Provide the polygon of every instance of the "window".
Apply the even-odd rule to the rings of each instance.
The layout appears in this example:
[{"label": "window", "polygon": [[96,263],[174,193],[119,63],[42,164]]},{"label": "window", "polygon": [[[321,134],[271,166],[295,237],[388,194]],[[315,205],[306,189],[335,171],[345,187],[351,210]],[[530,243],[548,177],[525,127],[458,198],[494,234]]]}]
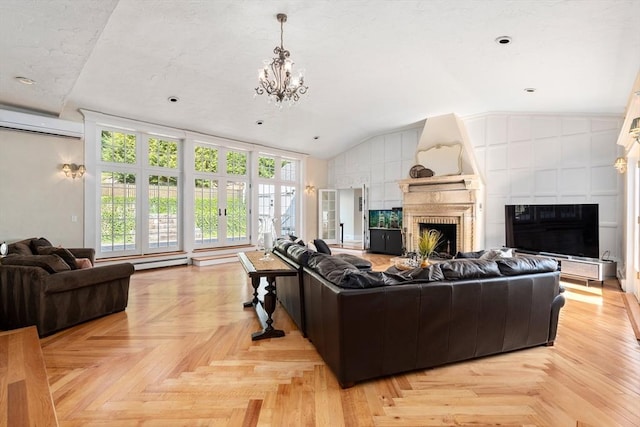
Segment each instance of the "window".
[{"label": "window", "polygon": [[[199,247],[209,247],[249,243],[249,178],[247,173],[248,153],[233,149],[198,143],[194,149],[194,164],[195,174],[194,202],[195,244]],[[224,164],[220,164],[219,159],[223,159]]]},{"label": "window", "polygon": [[297,177],[298,161],[274,156],[260,156],[258,160],[258,177],[260,181],[258,188],[258,208],[259,224],[273,223],[279,236],[298,235],[297,215],[298,207],[296,195],[298,186],[296,181]]},{"label": "window", "polygon": [[113,256],[148,253],[176,250],[180,247],[180,218],[179,209],[180,197],[178,181],[179,171],[179,146],[177,141],[153,137],[140,133],[102,129],[100,133],[101,141],[99,169],[100,183],[100,213],[99,256]]},{"label": "window", "polygon": [[135,250],[136,240],[136,176],[131,174],[112,172],[101,172],[101,216],[100,251],[104,253]]},{"label": "window", "polygon": [[271,226],[279,235],[300,234],[299,198],[300,160],[293,158],[254,151],[254,146],[216,137],[192,138],[184,131],[86,111],[81,111],[85,117],[85,160],[90,171],[85,177],[85,243],[96,248],[96,258],[168,253],[182,250],[188,252],[249,244],[257,242],[260,221],[268,219]]},{"label": "window", "polygon": [[105,165],[100,175],[100,238],[99,253],[118,253],[136,251],[137,235],[137,189],[136,185],[137,171],[132,165],[136,163],[137,138],[135,134],[102,130],[101,135],[101,145],[100,158]]}]

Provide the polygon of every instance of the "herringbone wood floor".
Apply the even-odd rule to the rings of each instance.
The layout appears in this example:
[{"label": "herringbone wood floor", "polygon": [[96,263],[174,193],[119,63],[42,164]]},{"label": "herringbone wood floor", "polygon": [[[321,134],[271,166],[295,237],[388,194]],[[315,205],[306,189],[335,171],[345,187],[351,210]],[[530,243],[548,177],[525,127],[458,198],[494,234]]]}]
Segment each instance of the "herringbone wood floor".
[{"label": "herringbone wood floor", "polygon": [[[128,310],[81,325],[40,340],[60,426],[185,426],[454,426],[458,425],[640,426],[640,349],[630,326],[616,281],[607,282],[604,287],[568,284],[568,301],[562,313],[555,347],[541,347],[370,381],[343,391],[310,342],[303,338],[280,306],[275,311],[275,325],[287,332],[283,338],[252,342],[249,335],[259,327],[253,310],[242,308],[242,302],[251,298],[251,289],[239,262],[209,267],[180,267],[138,272],[132,277]],[[378,270],[386,267],[389,258],[372,256]]]}]

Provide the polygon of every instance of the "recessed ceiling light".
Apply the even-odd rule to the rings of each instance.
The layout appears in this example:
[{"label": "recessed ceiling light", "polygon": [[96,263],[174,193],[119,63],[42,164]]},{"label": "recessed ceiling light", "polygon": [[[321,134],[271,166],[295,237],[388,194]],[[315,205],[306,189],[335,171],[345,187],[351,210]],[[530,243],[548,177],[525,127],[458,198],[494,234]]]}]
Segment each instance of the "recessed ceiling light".
[{"label": "recessed ceiling light", "polygon": [[317,136],[314,136],[313,139],[315,140],[317,140],[321,137]]},{"label": "recessed ceiling light", "polygon": [[167,98],[170,103],[177,103],[179,100],[179,98],[175,96],[171,96]]},{"label": "recessed ceiling light", "polygon": [[536,88],[525,88],[524,91],[528,93],[532,93],[536,92]]},{"label": "recessed ceiling light", "polygon": [[500,36],[495,39],[496,43],[503,45],[506,45],[511,43],[512,41],[511,37],[507,36]]},{"label": "recessed ceiling light", "polygon": [[263,120],[257,120],[256,123],[258,125],[262,125],[264,123]]},{"label": "recessed ceiling light", "polygon": [[27,85],[32,85],[36,83],[36,81],[31,79],[27,77],[22,76],[18,76],[14,78],[19,81],[21,83]]}]

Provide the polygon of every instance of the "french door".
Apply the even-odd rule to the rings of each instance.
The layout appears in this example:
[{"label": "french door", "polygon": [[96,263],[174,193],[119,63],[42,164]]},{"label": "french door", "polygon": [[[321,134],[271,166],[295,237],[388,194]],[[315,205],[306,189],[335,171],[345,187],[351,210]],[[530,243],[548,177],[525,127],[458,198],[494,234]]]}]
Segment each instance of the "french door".
[{"label": "french door", "polygon": [[337,244],[340,238],[339,234],[338,201],[338,191],[330,189],[321,189],[318,191],[319,203],[319,227],[318,234],[320,238],[329,244]]}]

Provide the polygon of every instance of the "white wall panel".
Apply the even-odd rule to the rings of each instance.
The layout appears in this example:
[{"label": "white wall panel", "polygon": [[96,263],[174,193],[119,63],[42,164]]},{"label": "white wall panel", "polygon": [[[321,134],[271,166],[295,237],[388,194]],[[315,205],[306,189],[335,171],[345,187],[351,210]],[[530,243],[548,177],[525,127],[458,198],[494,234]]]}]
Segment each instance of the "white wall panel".
[{"label": "white wall panel", "polygon": [[508,159],[507,164],[509,168],[513,169],[526,168],[531,168],[533,161],[533,152],[532,145],[533,145],[531,141],[521,142],[511,143],[508,147]]},{"label": "white wall panel", "polygon": [[598,203],[599,207],[599,222],[602,224],[616,224],[618,220],[618,211],[616,208],[617,195],[612,195],[610,196],[597,196],[592,198],[591,203]]},{"label": "white wall panel", "polygon": [[530,116],[513,116],[509,118],[508,125],[508,141],[513,142],[527,140],[531,140],[531,120]]},{"label": "white wall panel", "polygon": [[618,172],[610,165],[605,166],[591,167],[591,192],[595,194],[610,193],[616,188],[618,177]]},{"label": "white wall panel", "polygon": [[500,146],[492,146],[487,149],[486,159],[487,167],[487,171],[505,170],[508,166],[508,145],[502,145]]},{"label": "white wall panel", "polygon": [[510,194],[515,195],[532,195],[534,191],[534,181],[531,177],[530,171],[526,170],[511,170],[509,174]]},{"label": "white wall panel", "polygon": [[561,178],[559,184],[559,192],[561,196],[568,196],[588,193],[589,187],[588,172],[588,168],[576,168],[572,169],[561,169]]},{"label": "white wall panel", "polygon": [[534,116],[532,119],[532,137],[536,139],[554,137],[560,134],[560,121],[558,117],[552,117],[544,116],[540,117]]},{"label": "white wall panel", "polygon": [[385,162],[385,146],[384,137],[378,136],[367,141],[362,144],[368,147],[370,151],[371,155],[371,164],[381,164]]},{"label": "white wall panel", "polygon": [[561,163],[563,168],[581,166],[585,166],[589,164],[590,154],[590,142],[589,135],[581,134],[573,134],[575,135],[564,136],[560,138],[561,154]]},{"label": "white wall panel", "polygon": [[563,135],[576,134],[580,133],[584,134],[589,132],[590,130],[589,120],[586,118],[574,118],[566,117],[562,119],[562,123],[561,132]]},{"label": "white wall panel", "polygon": [[558,137],[551,137],[535,141],[533,145],[533,154],[534,160],[533,167],[536,169],[540,169],[557,168],[560,161],[560,145]]},{"label": "white wall panel", "polygon": [[486,191],[487,195],[509,195],[510,191],[510,187],[508,171],[504,170],[505,171],[493,171],[487,172],[486,177]]},{"label": "white wall panel", "polygon": [[549,196],[554,197],[557,192],[557,170],[552,169],[550,170],[541,170],[535,171],[535,182],[533,192],[537,197],[542,196]]},{"label": "white wall panel", "polygon": [[393,161],[397,161],[401,160],[402,146],[402,138],[400,133],[389,134],[384,136],[385,146],[385,162]]},{"label": "white wall panel", "polygon": [[486,144],[489,145],[502,144],[507,142],[508,133],[507,132],[507,116],[501,115],[492,115],[487,117],[486,136]]},{"label": "white wall panel", "polygon": [[592,161],[591,164],[596,165],[605,165],[609,166],[613,164],[618,156],[618,145],[607,143],[613,140],[617,140],[617,132],[611,131],[607,131],[601,132],[592,135],[591,142],[591,157]]},{"label": "white wall panel", "polygon": [[401,133],[402,139],[402,159],[405,160],[415,161],[415,155],[420,133],[416,128],[412,130],[405,131]]}]

